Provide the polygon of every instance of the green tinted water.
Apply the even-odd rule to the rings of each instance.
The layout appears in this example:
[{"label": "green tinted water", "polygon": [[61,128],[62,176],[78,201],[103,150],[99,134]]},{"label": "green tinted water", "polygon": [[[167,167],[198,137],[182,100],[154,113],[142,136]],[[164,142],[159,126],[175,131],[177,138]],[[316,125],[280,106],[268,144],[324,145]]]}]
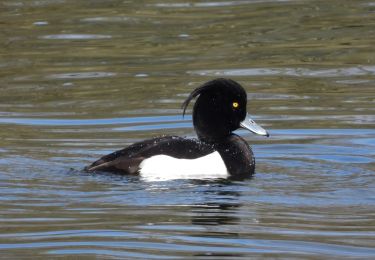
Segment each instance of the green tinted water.
[{"label": "green tinted water", "polygon": [[[74,256],[84,257],[153,258],[205,256],[219,257],[302,257],[306,258],[343,257],[372,258],[375,254],[374,178],[375,160],[374,102],[375,62],[375,3],[368,1],[132,1],[1,1],[0,6],[0,223],[0,254],[6,258]],[[270,131],[272,137],[267,139],[240,132],[252,146],[257,160],[257,173],[254,179],[236,183],[183,181],[147,182],[129,177],[90,175],[79,172],[81,168],[99,156],[140,140],[162,134],[194,136],[189,117],[182,119],[180,106],[191,90],[206,81],[218,77],[228,77],[239,81],[248,92],[249,100],[248,110],[260,124]]]}]

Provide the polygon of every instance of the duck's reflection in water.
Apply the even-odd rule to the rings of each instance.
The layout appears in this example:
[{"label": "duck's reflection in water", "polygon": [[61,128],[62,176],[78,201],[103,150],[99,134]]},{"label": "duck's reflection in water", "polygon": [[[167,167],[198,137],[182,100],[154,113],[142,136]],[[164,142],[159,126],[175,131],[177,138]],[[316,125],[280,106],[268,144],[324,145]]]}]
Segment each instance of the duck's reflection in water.
[{"label": "duck's reflection in water", "polygon": [[[208,190],[204,191],[204,197],[206,201],[192,206],[190,211],[192,224],[204,227],[204,231],[193,234],[191,235],[200,239],[203,237],[215,244],[215,247],[207,247],[207,252],[200,252],[194,255],[196,256],[205,256],[230,257],[241,257],[245,256],[238,250],[233,251],[227,245],[230,240],[237,241],[241,238],[239,231],[233,228],[242,222],[241,219],[240,209],[242,205],[240,202],[241,191],[237,191],[237,187],[228,181],[220,181],[220,183],[216,183],[216,185],[212,186]],[[222,244],[221,250],[217,250],[220,246]],[[215,190],[211,188],[215,186]]]}]

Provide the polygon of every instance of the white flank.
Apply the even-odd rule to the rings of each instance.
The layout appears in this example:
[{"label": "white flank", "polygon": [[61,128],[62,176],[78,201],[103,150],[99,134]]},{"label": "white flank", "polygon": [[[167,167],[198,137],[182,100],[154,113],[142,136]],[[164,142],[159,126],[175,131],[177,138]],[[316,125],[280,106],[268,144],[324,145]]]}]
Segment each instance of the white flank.
[{"label": "white flank", "polygon": [[229,176],[227,169],[219,153],[217,151],[196,159],[179,159],[165,155],[157,155],[144,160],[140,165],[140,174],[143,179],[150,181],[156,181],[178,179],[202,179],[225,178]]}]

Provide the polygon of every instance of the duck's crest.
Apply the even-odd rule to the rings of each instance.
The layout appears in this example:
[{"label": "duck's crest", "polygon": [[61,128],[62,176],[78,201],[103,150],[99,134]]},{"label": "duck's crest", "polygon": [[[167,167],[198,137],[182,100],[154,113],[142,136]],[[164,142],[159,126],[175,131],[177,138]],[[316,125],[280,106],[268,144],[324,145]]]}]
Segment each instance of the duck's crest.
[{"label": "duck's crest", "polygon": [[202,92],[221,85],[222,86],[227,86],[240,85],[234,81],[230,79],[222,78],[218,78],[216,79],[215,79],[205,83],[201,86],[192,91],[188,97],[183,103],[181,107],[183,110],[183,118],[185,114],[185,112],[191,100],[202,93]]}]

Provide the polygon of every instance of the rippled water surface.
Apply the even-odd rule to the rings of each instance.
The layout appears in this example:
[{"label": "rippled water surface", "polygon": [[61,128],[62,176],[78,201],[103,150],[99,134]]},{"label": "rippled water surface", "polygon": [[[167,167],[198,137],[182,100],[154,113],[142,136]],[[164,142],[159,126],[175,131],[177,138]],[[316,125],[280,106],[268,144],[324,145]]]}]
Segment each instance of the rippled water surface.
[{"label": "rippled water surface", "polygon": [[[213,1],[138,1],[2,0],[0,7],[0,257],[5,258],[93,258],[208,258],[217,259],[258,257],[263,258],[346,258],[375,259],[375,51],[375,1],[279,1],[275,0]],[[82,173],[81,168],[100,156],[140,140],[163,134],[194,136],[190,115],[182,119],[180,106],[191,90],[206,81],[218,77],[229,77],[238,81],[245,87],[249,98],[248,110],[260,124],[269,130],[271,138],[257,137],[242,131],[237,132],[252,145],[257,161],[256,175],[252,179],[239,182],[186,180],[150,182],[134,177]]]}]

